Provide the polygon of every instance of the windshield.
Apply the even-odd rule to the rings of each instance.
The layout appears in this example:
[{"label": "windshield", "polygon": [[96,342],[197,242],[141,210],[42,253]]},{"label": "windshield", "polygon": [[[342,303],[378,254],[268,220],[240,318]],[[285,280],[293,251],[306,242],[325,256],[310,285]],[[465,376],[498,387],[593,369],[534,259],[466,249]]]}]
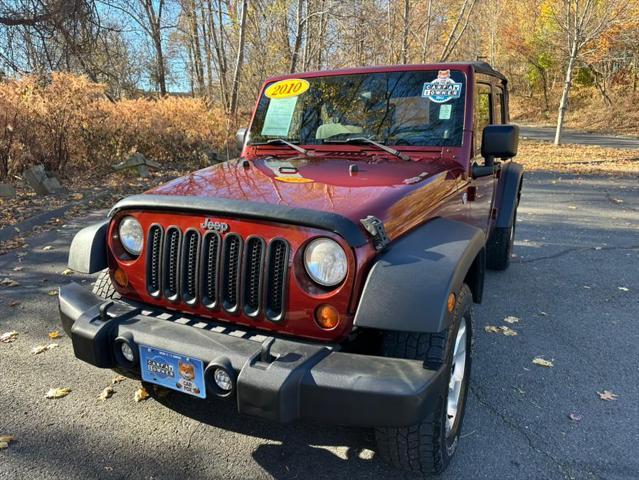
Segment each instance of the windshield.
[{"label": "windshield", "polygon": [[277,137],[291,142],[308,145],[318,145],[364,137],[386,145],[429,146],[460,146],[462,141],[466,79],[463,72],[452,70],[429,70],[326,76],[322,77],[289,79],[269,84],[260,99],[249,135],[249,144],[261,144]]}]

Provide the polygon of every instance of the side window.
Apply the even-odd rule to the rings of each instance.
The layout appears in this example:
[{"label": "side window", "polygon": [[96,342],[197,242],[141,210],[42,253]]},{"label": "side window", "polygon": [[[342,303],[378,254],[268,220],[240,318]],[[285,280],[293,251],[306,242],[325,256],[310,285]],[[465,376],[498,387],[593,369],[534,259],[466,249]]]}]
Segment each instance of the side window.
[{"label": "side window", "polygon": [[492,98],[490,85],[479,83],[477,85],[477,93],[475,109],[475,150],[476,154],[480,154],[482,134],[484,127],[492,123]]},{"label": "side window", "polygon": [[505,123],[504,107],[503,98],[503,89],[500,87],[495,87],[494,94],[494,115],[495,115],[493,123],[497,124],[501,124]]}]

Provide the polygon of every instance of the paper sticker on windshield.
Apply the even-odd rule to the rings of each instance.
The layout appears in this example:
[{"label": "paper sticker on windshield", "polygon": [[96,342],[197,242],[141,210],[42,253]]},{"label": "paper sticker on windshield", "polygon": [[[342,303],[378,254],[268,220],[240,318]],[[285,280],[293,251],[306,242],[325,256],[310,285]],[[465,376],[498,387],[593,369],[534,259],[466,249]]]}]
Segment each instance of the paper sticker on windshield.
[{"label": "paper sticker on windshield", "polygon": [[310,87],[309,82],[303,79],[289,79],[285,80],[279,81],[269,86],[265,91],[265,96],[272,99],[278,99],[295,97],[307,91]]},{"label": "paper sticker on windshield", "polygon": [[443,103],[453,99],[460,98],[462,89],[462,83],[454,81],[450,76],[450,70],[440,70],[436,79],[423,85],[422,97],[427,98],[436,103]]},{"label": "paper sticker on windshield", "polygon": [[293,115],[297,101],[297,97],[271,99],[265,117],[263,127],[261,131],[261,136],[288,136]]},{"label": "paper sticker on windshield", "polygon": [[439,119],[442,120],[449,120],[451,117],[452,108],[452,104],[444,104],[439,106]]}]

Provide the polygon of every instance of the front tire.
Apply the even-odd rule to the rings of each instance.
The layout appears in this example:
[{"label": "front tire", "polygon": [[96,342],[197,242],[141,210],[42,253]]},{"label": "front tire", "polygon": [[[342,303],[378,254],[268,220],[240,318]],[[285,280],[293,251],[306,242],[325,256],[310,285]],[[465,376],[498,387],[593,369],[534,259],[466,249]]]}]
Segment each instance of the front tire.
[{"label": "front tire", "polygon": [[107,299],[116,299],[121,297],[116,291],[111,279],[108,268],[99,273],[96,281],[93,286],[92,293],[102,298]]},{"label": "front tire", "polygon": [[444,332],[432,333],[385,332],[383,340],[383,355],[390,357],[423,360],[426,368],[433,369],[445,368],[447,381],[432,409],[420,423],[407,427],[393,428],[389,427],[377,428],[375,432],[379,454],[397,468],[425,474],[438,474],[446,469],[457,447],[464,415],[471,365],[472,325],[472,294],[468,286],[464,283],[458,295],[451,326]]}]

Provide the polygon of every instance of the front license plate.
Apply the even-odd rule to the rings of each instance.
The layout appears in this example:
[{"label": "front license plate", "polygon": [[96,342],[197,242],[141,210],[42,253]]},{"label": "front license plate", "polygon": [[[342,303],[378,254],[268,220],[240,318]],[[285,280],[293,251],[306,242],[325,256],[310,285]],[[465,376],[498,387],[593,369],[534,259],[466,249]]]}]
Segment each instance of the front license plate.
[{"label": "front license plate", "polygon": [[145,381],[202,398],[206,398],[206,390],[204,380],[204,368],[201,360],[147,346],[139,345],[142,379]]}]

